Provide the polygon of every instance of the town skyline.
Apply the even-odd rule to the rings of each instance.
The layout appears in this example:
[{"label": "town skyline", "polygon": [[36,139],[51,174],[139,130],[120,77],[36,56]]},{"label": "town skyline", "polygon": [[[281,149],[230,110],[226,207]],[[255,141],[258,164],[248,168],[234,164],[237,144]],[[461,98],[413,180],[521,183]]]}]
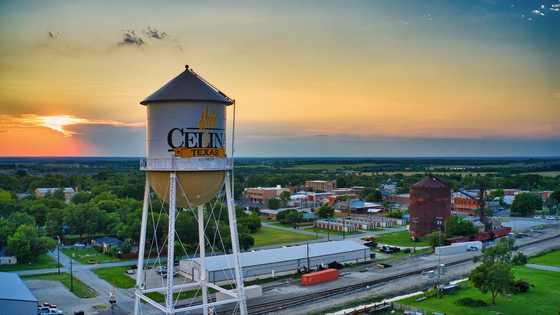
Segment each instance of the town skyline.
[{"label": "town skyline", "polygon": [[[131,1],[90,3],[3,1],[0,5],[0,83],[0,156],[95,156],[146,157],[146,108],[139,103],[184,70],[186,63],[200,75],[235,100],[235,156],[240,157],[547,157],[560,156],[560,52],[560,1],[514,1],[493,3],[486,1],[463,3],[436,1],[430,3],[365,1],[256,2],[252,1],[203,3],[170,1],[163,4]],[[231,151],[232,106],[228,106],[228,155]]]}]

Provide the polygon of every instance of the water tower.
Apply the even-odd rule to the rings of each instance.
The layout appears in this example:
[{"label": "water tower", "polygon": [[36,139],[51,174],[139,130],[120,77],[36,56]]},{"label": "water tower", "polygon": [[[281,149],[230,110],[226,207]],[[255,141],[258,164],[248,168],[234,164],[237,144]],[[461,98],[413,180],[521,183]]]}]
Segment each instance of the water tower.
[{"label": "water tower", "polygon": [[409,234],[415,236],[424,236],[434,231],[438,231],[445,232],[445,222],[451,214],[451,187],[446,183],[438,179],[429,173],[427,178],[410,186],[410,206],[409,210],[410,220],[410,227]]},{"label": "water tower", "polygon": [[[237,227],[229,172],[233,169],[233,160],[226,155],[226,107],[235,102],[202,78],[186,66],[184,71],[140,103],[147,107],[147,158],[141,160],[140,169],[147,172],[142,218],[137,277],[135,314],[141,314],[141,300],[166,314],[187,313],[197,310],[206,315],[219,305],[230,303],[238,303],[237,309],[242,314],[246,314],[246,305],[241,273]],[[197,215],[199,252],[202,270],[205,270],[205,237],[204,204],[217,195],[223,189],[226,195],[232,248],[235,266],[235,290],[226,289],[207,282],[206,276],[202,274],[192,282],[176,285],[171,275],[174,267],[175,221],[179,210],[189,209]],[[146,274],[150,273],[143,269],[150,202],[150,187],[164,201],[169,205],[168,217],[167,256],[167,268],[169,276],[165,278],[165,286],[147,288]],[[179,305],[173,297],[174,292],[193,289],[202,292],[201,305]],[[208,295],[209,287],[228,295],[230,299],[219,302],[212,302]],[[161,292],[165,297],[165,305],[161,305],[145,295],[151,292]]]}]

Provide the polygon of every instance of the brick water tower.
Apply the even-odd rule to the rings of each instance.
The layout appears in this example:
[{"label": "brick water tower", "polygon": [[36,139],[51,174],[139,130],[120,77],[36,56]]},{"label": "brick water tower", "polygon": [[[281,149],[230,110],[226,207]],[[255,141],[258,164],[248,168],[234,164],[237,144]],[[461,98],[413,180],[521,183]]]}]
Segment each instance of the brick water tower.
[{"label": "brick water tower", "polygon": [[451,214],[451,186],[429,174],[427,178],[415,184],[410,187],[410,208],[409,212],[410,216],[409,234],[415,236],[424,236],[435,231],[445,231],[445,222]]}]

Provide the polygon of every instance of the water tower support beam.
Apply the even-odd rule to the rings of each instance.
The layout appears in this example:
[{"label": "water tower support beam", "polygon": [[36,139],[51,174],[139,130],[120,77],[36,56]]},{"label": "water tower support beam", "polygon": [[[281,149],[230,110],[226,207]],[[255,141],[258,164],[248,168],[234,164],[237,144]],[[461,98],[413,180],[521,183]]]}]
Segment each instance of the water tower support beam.
[{"label": "water tower support beam", "polygon": [[[143,206],[142,217],[142,221],[140,236],[138,257],[137,272],[136,291],[137,293],[141,292],[144,288],[144,284],[142,282],[144,270],[143,266],[144,262],[144,257],[146,240],[147,222],[150,198],[150,186],[148,176],[146,176],[145,188]],[[140,306],[141,301],[139,296],[137,294],[135,297],[135,309],[134,314],[140,314]]]},{"label": "water tower support beam", "polygon": [[206,304],[208,301],[206,281],[207,281],[206,277],[205,258],[205,242],[203,206],[204,205],[198,205],[198,220],[199,242],[200,266],[200,282],[202,293],[202,299],[204,307],[203,310],[203,315],[208,315],[208,307]]},{"label": "water tower support beam", "polygon": [[176,172],[170,172],[169,211],[168,239],[167,248],[168,246],[167,267],[167,277],[166,306],[166,314],[174,314],[173,284],[174,258],[175,225],[176,192]]},{"label": "water tower support beam", "polygon": [[228,211],[230,226],[230,231],[232,247],[233,256],[235,261],[235,273],[237,292],[238,296],[239,306],[240,315],[247,315],[247,308],[245,294],[243,284],[243,276],[241,270],[240,256],[240,252],[238,240],[238,236],[236,214],[235,207],[233,202],[232,189],[230,181],[229,172],[226,172],[225,182],[226,186],[225,188],[226,194]]}]

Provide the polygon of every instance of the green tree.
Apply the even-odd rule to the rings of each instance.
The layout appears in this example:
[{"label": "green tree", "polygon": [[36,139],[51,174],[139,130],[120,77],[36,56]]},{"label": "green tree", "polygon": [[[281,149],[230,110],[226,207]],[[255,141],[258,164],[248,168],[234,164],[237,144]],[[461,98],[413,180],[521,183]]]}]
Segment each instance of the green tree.
[{"label": "green tree", "polygon": [[318,209],[317,213],[318,217],[322,219],[331,218],[329,217],[334,217],[335,210],[334,209],[332,206],[322,206]]},{"label": "green tree", "polygon": [[429,245],[433,248],[434,248],[445,245],[446,234],[440,231],[433,231],[433,232],[427,235],[426,234],[426,239]]},{"label": "green tree", "polygon": [[518,252],[513,256],[512,260],[512,264],[516,266],[523,266],[527,264],[529,259],[526,255],[520,252]]},{"label": "green tree", "polygon": [[498,263],[504,263],[508,264],[512,261],[512,253],[518,249],[515,245],[515,240],[503,237],[493,246],[482,247],[482,258],[479,256],[475,256],[473,259],[474,262],[482,261],[485,265],[490,265]]},{"label": "green tree", "polygon": [[262,226],[261,220],[259,216],[255,214],[251,214],[251,215],[238,219],[238,224],[245,227],[249,232],[249,233],[253,234],[260,230]]},{"label": "green tree", "polygon": [[372,201],[374,202],[378,202],[378,203],[383,201],[383,196],[380,190],[376,189],[373,194],[374,194],[373,199]]},{"label": "green tree", "polygon": [[472,235],[478,233],[478,230],[470,220],[457,216],[452,215],[447,219],[445,223],[446,227],[446,233],[448,237],[452,237]]},{"label": "green tree", "polygon": [[63,187],[55,190],[52,197],[53,197],[53,199],[61,201],[65,201],[66,198]]},{"label": "green tree", "polygon": [[510,265],[506,263],[496,263],[491,265],[481,264],[469,273],[469,280],[473,283],[474,287],[481,291],[484,294],[491,293],[492,299],[492,304],[495,304],[495,299],[498,294],[503,294],[511,290],[514,283],[514,275]]},{"label": "green tree", "polygon": [[31,261],[32,258],[30,241],[28,240],[26,235],[22,232],[17,232],[12,236],[8,236],[7,242],[6,253],[15,257],[22,262],[26,262]]},{"label": "green tree", "polygon": [[48,212],[49,212],[49,208],[44,204],[35,204],[30,207],[28,211],[31,216],[34,217],[38,226],[43,227],[45,224]]},{"label": "green tree", "polygon": [[132,247],[130,243],[126,242],[122,244],[121,249],[121,250],[123,254],[128,254],[132,251]]},{"label": "green tree", "polygon": [[66,211],[64,218],[64,222],[72,229],[72,231],[80,236],[80,241],[84,240],[83,239],[83,235],[86,234],[92,236],[99,231],[100,224],[103,218],[103,216],[100,210],[94,204],[90,202],[90,203],[74,205],[71,203]]},{"label": "green tree", "polygon": [[51,238],[43,236],[38,236],[37,230],[34,226],[22,225],[17,228],[17,229],[13,236],[14,237],[8,237],[8,244],[7,249],[9,253],[17,257],[20,261],[27,262],[36,261],[38,257],[45,254],[49,251],[54,250],[56,246],[56,242]]},{"label": "green tree", "polygon": [[512,203],[511,208],[511,212],[522,216],[532,215],[535,210],[541,210],[543,205],[542,199],[539,195],[528,193],[522,193],[517,195],[516,195]]},{"label": "green tree", "polygon": [[254,237],[247,233],[239,233],[239,245],[241,249],[248,250],[254,245]]},{"label": "green tree", "polygon": [[276,210],[280,208],[280,200],[276,198],[269,198],[267,202],[267,206],[269,209]]},{"label": "green tree", "polygon": [[281,221],[282,224],[289,224],[291,225],[299,223],[303,221],[303,213],[302,213],[295,211],[287,214],[285,218],[282,220]]},{"label": "green tree", "polygon": [[12,213],[8,218],[8,220],[12,222],[18,226],[26,225],[29,226],[35,226],[36,224],[36,219],[31,216],[25,213],[21,212],[15,212],[17,213]]},{"label": "green tree", "polygon": [[299,212],[295,209],[288,209],[280,211],[279,211],[276,217],[276,221],[281,221],[285,219],[290,213],[295,212]]},{"label": "green tree", "polygon": [[11,199],[11,194],[10,192],[0,188],[0,200],[11,200],[12,198]]},{"label": "green tree", "polygon": [[1,217],[0,218],[0,249],[4,248],[7,244],[8,235],[9,236],[13,236],[16,230],[17,226],[16,224],[8,220],[6,220]]},{"label": "green tree", "polygon": [[282,191],[279,196],[281,203],[284,207],[288,206],[288,203],[291,199],[291,193],[288,191]]},{"label": "green tree", "polygon": [[71,203],[77,204],[86,203],[90,201],[94,196],[91,193],[82,191],[75,194],[71,199]]},{"label": "green tree", "polygon": [[553,193],[552,192],[545,202],[546,205],[549,209],[549,213],[553,215],[558,213],[558,208],[560,205],[560,188],[556,189]]},{"label": "green tree", "polygon": [[119,253],[119,249],[117,245],[114,245],[110,247],[106,254],[111,255],[109,256],[117,257]]},{"label": "green tree", "polygon": [[403,214],[401,210],[397,209],[392,211],[387,214],[387,217],[394,218],[399,218],[399,219],[403,217]]}]

